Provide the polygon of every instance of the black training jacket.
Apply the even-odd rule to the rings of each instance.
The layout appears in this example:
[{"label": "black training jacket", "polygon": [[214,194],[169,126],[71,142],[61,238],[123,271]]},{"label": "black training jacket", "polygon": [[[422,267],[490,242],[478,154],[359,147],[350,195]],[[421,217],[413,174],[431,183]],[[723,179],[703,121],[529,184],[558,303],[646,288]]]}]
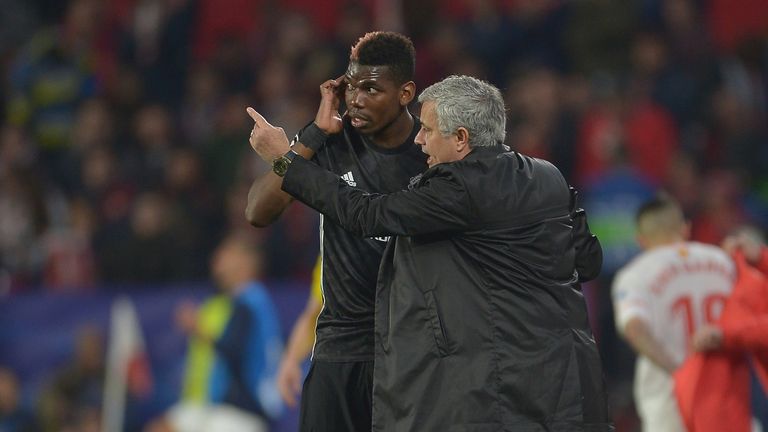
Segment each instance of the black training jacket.
[{"label": "black training jacket", "polygon": [[[377,275],[382,255],[386,246],[387,238],[363,238],[348,232],[333,220],[321,217],[320,225],[323,307],[317,319],[315,344],[313,350],[313,360],[335,362],[372,361],[375,354],[374,316]],[[366,191],[381,193],[394,192],[406,188],[411,177],[426,170],[426,156],[413,141],[420,127],[420,122],[415,116],[412,133],[399,147],[388,149],[379,148],[351,126],[349,119],[345,117],[342,132],[329,136],[325,144],[315,155],[313,161],[349,184]]]},{"label": "black training jacket", "polygon": [[577,211],[574,195],[558,170],[548,162],[496,148],[476,148],[461,161],[431,167],[405,191],[384,195],[366,193],[348,186],[343,180],[306,160],[296,158],[284,178],[282,189],[363,237],[395,235],[386,248],[379,273],[376,302],[376,349],[373,398],[373,430],[398,432],[611,431],[599,357],[589,326],[579,282],[597,276],[603,258],[598,241],[589,231],[583,211]]}]

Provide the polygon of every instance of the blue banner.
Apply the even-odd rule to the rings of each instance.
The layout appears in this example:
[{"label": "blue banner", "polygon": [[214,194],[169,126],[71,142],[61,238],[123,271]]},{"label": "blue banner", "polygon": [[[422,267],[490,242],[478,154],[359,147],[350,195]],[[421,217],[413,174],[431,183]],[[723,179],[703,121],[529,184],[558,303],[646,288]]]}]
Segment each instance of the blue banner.
[{"label": "blue banner", "polygon": [[[8,367],[16,373],[21,383],[23,404],[34,411],[40,392],[56,372],[69,362],[73,355],[78,331],[89,326],[100,329],[106,340],[108,333],[109,317],[112,300],[118,295],[127,295],[135,304],[148,352],[154,384],[151,398],[131,406],[126,430],[139,430],[146,420],[156,415],[179,398],[186,347],[186,337],[174,324],[175,308],[184,300],[200,301],[215,291],[209,284],[185,284],[187,285],[122,287],[85,293],[53,293],[41,292],[14,295],[0,300],[0,366]],[[307,284],[287,283],[270,283],[269,289],[277,309],[286,341],[294,322],[306,303],[308,292]],[[296,431],[296,410],[288,410],[281,421],[274,427],[273,431]]]}]

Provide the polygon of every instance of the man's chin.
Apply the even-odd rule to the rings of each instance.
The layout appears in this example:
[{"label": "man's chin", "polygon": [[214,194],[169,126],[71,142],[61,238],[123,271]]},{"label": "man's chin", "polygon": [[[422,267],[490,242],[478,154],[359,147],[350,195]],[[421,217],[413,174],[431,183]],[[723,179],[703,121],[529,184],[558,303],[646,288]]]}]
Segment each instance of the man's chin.
[{"label": "man's chin", "polygon": [[375,128],[371,126],[370,122],[365,121],[367,122],[363,122],[360,126],[357,126],[353,125],[353,128],[359,133],[365,135],[371,135],[375,133],[376,132]]}]

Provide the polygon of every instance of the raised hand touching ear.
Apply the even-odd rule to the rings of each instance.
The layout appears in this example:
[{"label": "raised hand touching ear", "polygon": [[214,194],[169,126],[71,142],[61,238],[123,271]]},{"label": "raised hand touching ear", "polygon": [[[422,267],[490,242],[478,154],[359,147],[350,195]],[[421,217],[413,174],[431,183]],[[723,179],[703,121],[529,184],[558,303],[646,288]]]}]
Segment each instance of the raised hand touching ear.
[{"label": "raised hand touching ear", "polygon": [[340,132],[342,129],[342,116],[339,112],[340,103],[343,96],[344,86],[346,83],[345,76],[343,75],[335,79],[328,80],[320,85],[321,100],[316,117],[314,122],[322,131],[328,135]]}]

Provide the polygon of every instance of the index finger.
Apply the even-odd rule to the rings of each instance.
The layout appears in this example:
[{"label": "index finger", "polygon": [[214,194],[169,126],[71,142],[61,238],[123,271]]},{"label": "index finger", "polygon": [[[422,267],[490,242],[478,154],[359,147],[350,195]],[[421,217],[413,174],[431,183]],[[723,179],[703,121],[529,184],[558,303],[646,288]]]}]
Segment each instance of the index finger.
[{"label": "index finger", "polygon": [[345,87],[345,82],[347,81],[345,73],[335,80],[336,89],[335,90],[336,95],[339,99],[343,99],[345,95],[346,85]]},{"label": "index finger", "polygon": [[271,124],[260,114],[254,109],[251,107],[247,107],[246,111],[252,119],[253,119],[257,126],[271,126]]},{"label": "index finger", "polygon": [[347,75],[343,74],[342,75],[332,81],[335,86],[339,86],[346,81],[346,76]]}]

